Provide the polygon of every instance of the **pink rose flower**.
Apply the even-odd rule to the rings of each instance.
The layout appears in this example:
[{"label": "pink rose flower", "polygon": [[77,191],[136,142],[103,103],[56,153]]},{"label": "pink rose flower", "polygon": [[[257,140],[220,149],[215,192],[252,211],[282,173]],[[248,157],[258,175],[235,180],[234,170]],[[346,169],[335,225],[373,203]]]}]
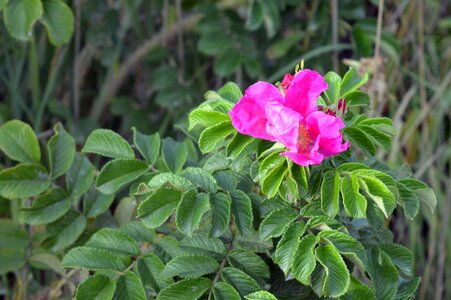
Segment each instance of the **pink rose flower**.
[{"label": "pink rose flower", "polygon": [[281,83],[281,87],[282,89],[284,94],[285,94],[288,88],[293,80],[295,76],[290,74],[285,74],[285,75]]},{"label": "pink rose flower", "polygon": [[[344,142],[340,130],[345,127],[343,121],[337,117],[318,110],[316,102],[320,94],[327,89],[327,84],[319,73],[308,69],[298,72],[294,77],[285,76],[282,88],[284,95],[272,84],[260,81],[252,85],[246,90],[244,95],[231,111],[230,115],[233,125],[240,133],[262,139],[280,142],[287,148],[287,152],[280,154],[288,157],[297,164],[305,166],[321,163],[323,159],[342,152],[348,148],[348,142]],[[286,91],[283,86],[285,81]]]}]

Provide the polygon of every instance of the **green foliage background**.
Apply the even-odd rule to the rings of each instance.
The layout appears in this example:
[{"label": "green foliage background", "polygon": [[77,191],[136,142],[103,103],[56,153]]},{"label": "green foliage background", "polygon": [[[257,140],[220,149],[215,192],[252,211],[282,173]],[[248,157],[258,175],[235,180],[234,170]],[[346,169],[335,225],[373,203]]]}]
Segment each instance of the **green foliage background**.
[{"label": "green foliage background", "polygon": [[[342,75],[348,69],[342,62],[355,67],[362,74],[369,71],[371,76],[365,88],[372,100],[369,115],[392,117],[397,131],[390,153],[376,152],[377,156],[394,168],[406,162],[411,164],[413,173],[431,185],[437,195],[438,205],[434,215],[424,208],[413,222],[397,210],[389,222],[395,241],[411,249],[415,258],[415,273],[423,278],[417,295],[419,299],[450,297],[444,290],[451,285],[450,258],[445,255],[451,247],[450,219],[451,195],[449,174],[451,157],[450,136],[450,19],[445,13],[450,6],[444,1],[384,1],[383,27],[379,45],[381,57],[374,59],[378,10],[376,1],[273,1],[267,0],[245,1],[236,0],[210,1],[80,1],[66,2],[51,0],[0,0],[0,125],[11,119],[20,119],[31,124],[40,140],[46,140],[58,132],[53,144],[76,145],[80,149],[91,131],[99,127],[114,129],[131,141],[133,137],[130,127],[136,127],[139,132],[179,138],[188,131],[187,112],[203,101],[205,90],[216,90],[231,79],[243,89],[256,80],[278,81],[303,58],[307,67],[323,73],[331,69]],[[113,203],[110,213],[119,224],[128,218],[127,203],[119,197],[99,200],[107,208]],[[29,286],[32,295],[58,279],[48,271]],[[0,197],[0,217],[15,219],[16,204]],[[27,17],[28,23],[14,25],[21,4],[26,2],[32,11]],[[41,172],[33,163],[39,160],[36,149],[34,157],[17,157],[21,161],[30,163],[24,173]],[[3,274],[0,293],[11,296],[11,278]],[[68,167],[55,162],[50,163],[56,178],[67,171]],[[75,159],[85,166],[88,176],[94,176],[94,167],[77,155]],[[103,207],[86,207],[84,211],[91,217],[98,217]],[[87,221],[75,212],[69,217],[74,226]],[[51,16],[53,11],[63,9],[68,16],[61,20]],[[2,155],[0,163],[5,167],[13,166],[13,162]],[[57,122],[62,122],[75,139],[68,138]],[[125,145],[118,157],[126,159],[131,154]],[[56,251],[67,245],[49,242]],[[66,204],[57,193],[48,199],[60,199],[62,208]],[[100,166],[104,161],[96,157],[93,164]],[[31,214],[30,218],[36,224],[43,222]],[[47,189],[46,182],[36,186],[43,191]],[[73,20],[66,10],[70,7],[73,13]],[[168,168],[179,168],[176,162]],[[146,157],[150,161],[158,158]]]}]

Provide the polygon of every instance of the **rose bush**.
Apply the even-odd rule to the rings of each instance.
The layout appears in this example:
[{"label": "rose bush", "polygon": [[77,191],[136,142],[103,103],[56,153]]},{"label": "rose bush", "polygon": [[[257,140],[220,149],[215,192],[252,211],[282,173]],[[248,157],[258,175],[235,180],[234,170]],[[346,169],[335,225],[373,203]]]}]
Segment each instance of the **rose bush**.
[{"label": "rose bush", "polygon": [[[77,153],[74,138],[59,124],[55,126],[53,135],[45,145],[39,143],[30,126],[16,119],[0,126],[0,150],[18,165],[0,171],[0,195],[11,200],[19,209],[15,219],[26,224],[27,230],[8,220],[0,220],[2,273],[16,272],[19,281],[26,282],[29,278],[20,276],[17,270],[50,268],[59,274],[61,281],[46,292],[52,297],[59,297],[66,285],[76,299],[314,299],[322,297],[346,299],[411,299],[421,281],[413,272],[413,257],[408,249],[394,242],[388,226],[393,212],[398,206],[410,220],[419,212],[421,202],[433,211],[436,201],[433,190],[403,169],[391,169],[375,157],[376,151],[388,150],[393,132],[391,119],[370,118],[358,112],[370,99],[360,88],[368,77],[359,78],[355,69],[351,69],[342,78],[331,71],[323,77],[314,71],[302,70],[294,76],[286,76],[279,89],[270,83],[259,82],[246,89],[244,96],[235,84],[229,83],[216,92],[210,91],[205,94],[205,101],[190,113],[187,124],[179,125],[186,137],[179,141],[154,135],[145,135],[134,129],[132,144],[113,131],[102,129],[92,131],[81,151]],[[99,161],[103,165],[98,172],[91,160]]]}]

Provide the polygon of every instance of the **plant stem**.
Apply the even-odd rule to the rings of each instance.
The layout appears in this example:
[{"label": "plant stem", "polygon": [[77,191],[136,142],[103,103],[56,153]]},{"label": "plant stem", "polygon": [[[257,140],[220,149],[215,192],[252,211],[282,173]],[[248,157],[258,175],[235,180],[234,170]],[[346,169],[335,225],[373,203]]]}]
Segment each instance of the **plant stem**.
[{"label": "plant stem", "polygon": [[[332,21],[332,43],[334,46],[338,44],[338,25],[339,27],[338,20],[338,0],[331,0]],[[334,49],[333,54],[333,68],[336,73],[338,73],[339,68],[338,59],[338,51]]]},{"label": "plant stem", "polygon": [[383,19],[384,0],[379,0],[378,12],[377,25],[376,37],[375,44],[374,57],[377,58],[380,56],[380,47],[381,35]]},{"label": "plant stem", "polygon": [[228,259],[228,255],[233,248],[233,240],[232,240],[229,245],[228,247],[225,255],[221,262],[217,272],[216,273],[214,280],[213,278],[212,287],[209,293],[208,300],[210,300],[212,296],[214,287],[217,282],[219,281],[221,273],[224,268],[226,264]]},{"label": "plant stem", "polygon": [[41,130],[44,113],[54,89],[58,78],[59,72],[62,69],[61,66],[67,52],[67,47],[62,47],[57,49],[54,56],[52,60],[49,76],[47,80],[47,84],[38,109],[36,119],[34,125],[34,129],[39,132]]},{"label": "plant stem", "polygon": [[103,110],[122,85],[127,77],[131,72],[142,60],[148,53],[152,49],[156,47],[166,40],[176,35],[178,32],[187,30],[191,28],[199,22],[201,18],[201,14],[194,14],[177,22],[169,29],[164,29],[136,49],[120,66],[117,72],[107,77],[107,82],[103,85],[99,95],[94,104],[90,117],[94,121],[98,121]]}]

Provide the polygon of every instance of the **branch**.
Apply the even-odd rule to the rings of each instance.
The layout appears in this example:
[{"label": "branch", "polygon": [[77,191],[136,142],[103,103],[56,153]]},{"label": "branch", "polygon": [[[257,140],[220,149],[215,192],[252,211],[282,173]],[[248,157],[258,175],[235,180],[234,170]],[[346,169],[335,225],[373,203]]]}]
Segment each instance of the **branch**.
[{"label": "branch", "polygon": [[131,72],[142,60],[148,53],[152,49],[159,45],[168,39],[173,37],[184,31],[188,30],[198,23],[202,16],[201,14],[195,14],[182,19],[175,23],[171,28],[162,30],[135,50],[120,66],[118,72],[111,77],[102,88],[99,97],[96,101],[90,116],[94,121],[98,120],[103,110],[122,85],[127,77]]}]

